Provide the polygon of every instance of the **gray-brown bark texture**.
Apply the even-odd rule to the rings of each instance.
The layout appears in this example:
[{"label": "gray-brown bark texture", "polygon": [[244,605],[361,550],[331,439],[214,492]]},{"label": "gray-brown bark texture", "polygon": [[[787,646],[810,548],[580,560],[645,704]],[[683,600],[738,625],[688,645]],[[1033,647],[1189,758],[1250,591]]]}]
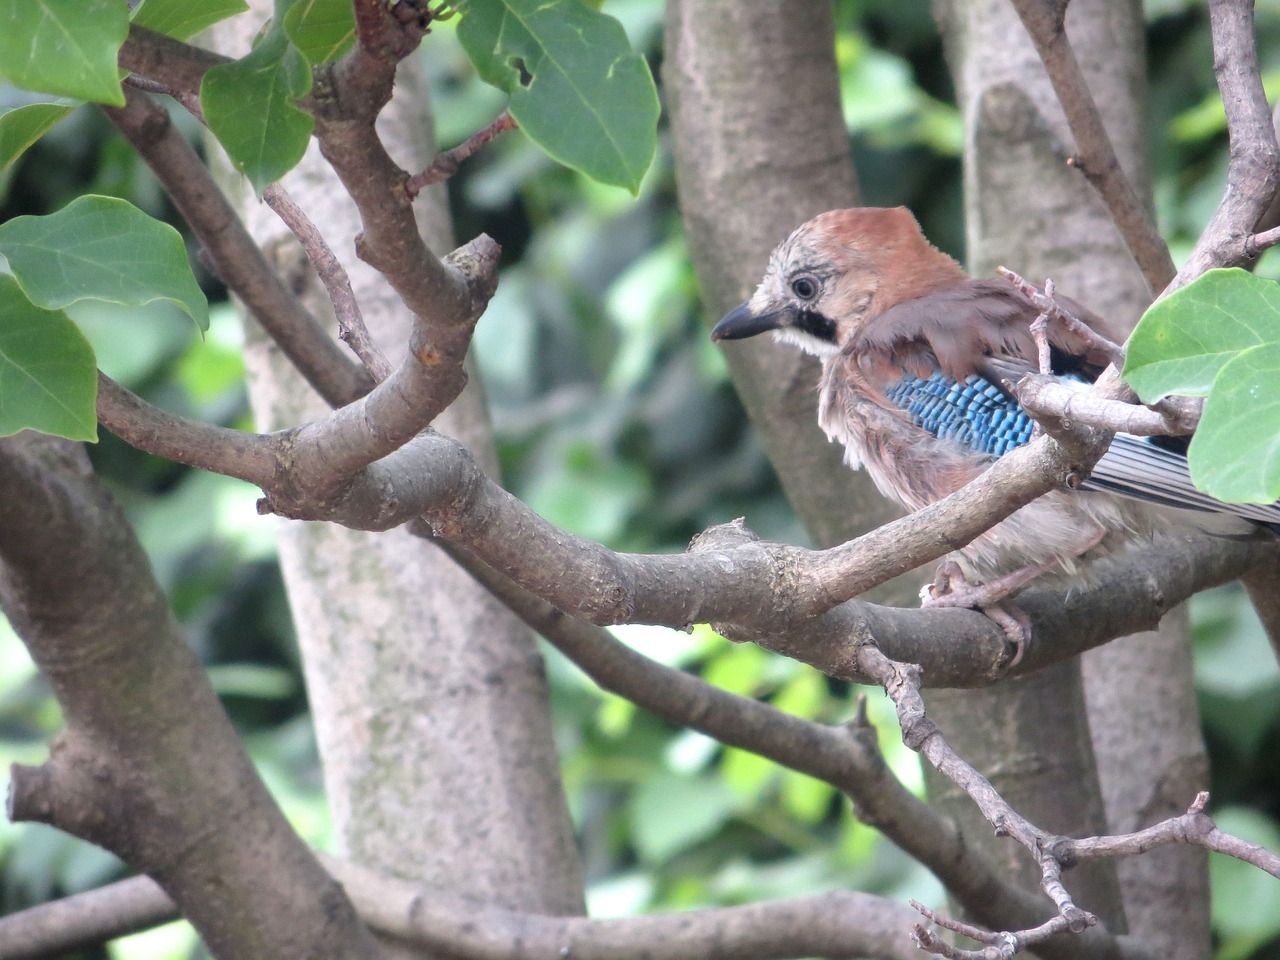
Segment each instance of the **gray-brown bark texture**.
[{"label": "gray-brown bark texture", "polygon": [[[159,882],[219,958],[374,958],[379,951],[340,888],[293,832],[254,770],[194,653],[190,649],[127,519],[92,472],[79,444],[27,433],[0,441],[0,604],[59,699],[66,724],[42,767],[14,766],[7,809],[11,819],[41,821],[109,849]],[[0,951],[12,955],[39,945],[9,942]]]},{"label": "gray-brown bark texture", "polygon": [[[771,249],[801,222],[824,210],[855,205],[857,189],[838,97],[831,6],[790,0],[781,3],[731,0],[671,0],[667,6],[665,85],[670,107],[683,219],[710,322],[746,298],[762,275]],[[760,339],[749,344],[726,344],[731,373],[791,501],[819,547],[841,542],[899,515],[863,476],[842,468],[840,450],[825,439],[813,417],[818,370],[813,359]]]},{"label": "gray-brown bark texture", "polygon": [[[331,805],[344,856],[392,875],[511,908],[554,914],[583,912],[581,878],[550,728],[548,689],[540,656],[528,629],[430,543],[401,529],[374,535],[327,524],[280,521],[281,557],[299,636]],[[347,268],[370,330],[395,364],[402,352],[409,322],[401,302],[377,273],[354,257],[354,237],[361,229],[356,212],[314,148],[283,184],[322,230],[330,246]],[[262,430],[300,423],[322,415],[323,407],[264,336],[251,325],[246,360],[255,412]],[[396,96],[379,119],[379,133],[401,166],[421,170],[435,154],[425,84],[411,60],[401,64]],[[317,311],[328,312],[324,293],[280,222],[241,188],[241,210],[249,227]],[[490,470],[494,465],[482,396],[473,384],[434,426],[464,441]],[[419,199],[420,226],[437,255],[452,246],[442,193]]]},{"label": "gray-brown bark texture", "polygon": [[[1002,263],[1038,282],[1051,276],[1063,292],[1080,299],[1124,330],[1131,326],[1150,298],[1146,283],[1114,227],[1103,203],[1079,172],[1065,165],[1074,141],[1031,40],[1006,3],[995,0],[940,0],[936,5],[966,122],[965,183],[970,270],[984,276]],[[1084,695],[1109,831],[1129,831],[1182,811],[1204,784],[1206,765],[1193,691],[1185,615],[1169,616],[1159,631],[1120,640],[1083,658]],[[1101,828],[1085,743],[1067,771],[1036,731],[1072,725],[1074,693],[1060,700],[1030,690],[1031,704],[1020,702],[1019,692],[996,689],[985,695],[932,701],[945,728],[975,730],[974,743],[961,751],[973,761],[985,752],[989,767],[1003,776],[1050,776],[1035,792],[1050,804],[1039,816],[1034,806],[1014,804],[1033,819],[1058,829],[1095,830]],[[1141,196],[1149,200],[1142,109],[1145,88],[1141,5],[1082,0],[1071,5],[1066,28],[1121,162]],[[1127,927],[1161,956],[1191,959],[1209,955],[1205,854],[1192,848],[1170,848],[1117,863]],[[1120,915],[1081,895],[1081,904],[1116,922]],[[1076,682],[1064,674],[1063,683],[1047,692],[1066,694]],[[1075,822],[1057,820],[1054,804],[1077,815]],[[1003,729],[1013,715],[1020,717],[1020,733]],[[971,824],[976,836],[983,836],[983,825]]]}]

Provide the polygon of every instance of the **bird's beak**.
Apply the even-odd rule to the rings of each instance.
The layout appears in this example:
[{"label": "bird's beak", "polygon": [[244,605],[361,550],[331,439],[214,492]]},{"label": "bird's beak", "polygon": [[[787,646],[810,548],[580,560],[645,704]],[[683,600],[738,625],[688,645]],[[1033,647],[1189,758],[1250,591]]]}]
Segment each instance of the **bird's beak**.
[{"label": "bird's beak", "polygon": [[715,341],[741,339],[776,329],[780,326],[784,311],[778,311],[762,314],[753,313],[748,304],[744,303],[733,310],[717,323],[711,333],[711,339]]}]

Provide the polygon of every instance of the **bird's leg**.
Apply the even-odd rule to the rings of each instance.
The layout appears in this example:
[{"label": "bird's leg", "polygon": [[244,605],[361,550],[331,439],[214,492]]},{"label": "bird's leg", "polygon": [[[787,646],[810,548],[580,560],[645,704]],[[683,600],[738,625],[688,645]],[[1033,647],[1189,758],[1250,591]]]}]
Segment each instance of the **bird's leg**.
[{"label": "bird's leg", "polygon": [[934,581],[921,590],[922,608],[966,608],[977,609],[1000,626],[1014,647],[1014,655],[1006,666],[1013,667],[1021,661],[1031,640],[1031,625],[1027,614],[1015,605],[1001,602],[1007,597],[1019,591],[1038,576],[1057,566],[1059,561],[1055,558],[1041,563],[1026,566],[989,582],[975,583],[968,581],[959,565],[952,561],[946,561],[937,568]]}]

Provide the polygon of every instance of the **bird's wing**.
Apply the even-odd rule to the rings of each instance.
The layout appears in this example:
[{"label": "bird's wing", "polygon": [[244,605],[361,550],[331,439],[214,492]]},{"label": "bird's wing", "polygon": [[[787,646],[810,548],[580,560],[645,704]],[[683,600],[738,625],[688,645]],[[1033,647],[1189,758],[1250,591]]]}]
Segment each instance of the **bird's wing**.
[{"label": "bird's wing", "polygon": [[909,416],[916,426],[939,438],[955,440],[973,451],[995,458],[1027,442],[1032,436],[1034,421],[1004,389],[984,377],[974,374],[961,381],[950,378],[940,371],[924,379],[907,372],[884,390],[885,399]]},{"label": "bird's wing", "polygon": [[[870,319],[844,350],[857,356],[865,371],[889,379],[892,371],[905,370],[925,379],[937,369],[959,382],[984,371],[984,363],[992,358],[1035,364],[1036,348],[1029,328],[1039,312],[1014,287],[1001,281],[966,280],[896,304]],[[1085,338],[1053,323],[1048,330],[1056,373],[1074,372],[1091,379],[1105,366],[1106,358],[1098,355]],[[1059,298],[1064,308],[1089,325],[1107,334],[1102,321],[1082,306],[1065,298]]]}]

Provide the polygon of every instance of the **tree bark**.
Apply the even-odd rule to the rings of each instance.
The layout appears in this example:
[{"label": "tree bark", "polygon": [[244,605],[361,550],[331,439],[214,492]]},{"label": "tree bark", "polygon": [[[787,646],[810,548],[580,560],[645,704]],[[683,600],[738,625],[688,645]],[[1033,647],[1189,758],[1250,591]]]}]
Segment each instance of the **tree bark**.
[{"label": "tree bark", "polygon": [[48,761],[40,767],[13,766],[7,809],[11,819],[41,821],[109,849],[134,867],[151,875],[182,910],[218,958],[373,960],[380,953],[343,892],[291,828],[261,782],[174,616],[127,519],[94,475],[80,445],[27,432],[0,441],[0,602],[64,710],[65,729],[52,744]]},{"label": "tree bark", "polygon": [[[509,908],[561,915],[581,914],[584,908],[580,871],[550,727],[549,693],[542,661],[528,629],[432,544],[401,529],[373,535],[326,524],[280,521],[280,555],[298,632],[336,832],[345,857],[386,873]],[[314,147],[283,184],[321,229],[332,250],[347,268],[370,331],[395,363],[403,352],[408,323],[405,309],[379,275],[353,256],[359,216]],[[246,356],[251,396],[260,429],[271,430],[316,418],[324,408],[251,321]],[[401,64],[396,95],[379,119],[379,133],[400,164],[411,171],[423,169],[435,154],[427,92],[420,73],[411,59]],[[239,204],[248,227],[316,312],[331,317],[324,292],[282,224],[238,183]],[[434,427],[466,442],[490,473],[497,469],[482,395],[474,381]],[[429,191],[418,203],[420,226],[437,255],[453,246],[442,191]]]},{"label": "tree bark", "polygon": [[[1123,331],[1131,327],[1151,296],[1101,200],[1078,172],[1065,165],[1073,141],[1044,69],[1026,32],[1005,4],[989,0],[940,0],[936,4],[966,121],[965,174],[969,259],[974,275],[986,276],[1002,263],[1038,282],[1051,275],[1061,290],[1085,302]],[[1159,631],[1117,641],[1084,657],[1084,691],[1108,828],[1113,832],[1128,831],[1182,811],[1205,782],[1206,760],[1198,726],[1185,614],[1168,616]],[[1123,166],[1141,196],[1149,200],[1142,107],[1145,92],[1142,12],[1139,4],[1081,0],[1070,7],[1066,27]],[[1169,848],[1117,863],[1127,927],[1163,956],[1190,959],[1208,956],[1207,872],[1204,852],[1191,848]],[[980,697],[956,697],[946,727],[967,726],[1008,710],[1007,691],[994,690]],[[1023,728],[1028,737],[1044,724],[1058,724],[1078,695],[1067,690],[1079,681],[1065,675],[1062,703],[1039,700]],[[999,749],[988,752],[989,765],[1007,767],[1010,756]],[[1076,776],[1086,777],[1087,751],[1076,757]],[[1090,819],[1075,828],[1091,831],[1102,825]],[[1075,805],[1078,795],[1068,790],[1060,800]],[[1086,809],[1095,810],[1091,788]]]},{"label": "tree bark", "polygon": [[[667,7],[664,77],[671,115],[682,214],[708,317],[713,322],[748,296],[762,276],[770,251],[798,225],[821,211],[855,205],[858,193],[839,101],[832,15],[829,5],[786,0],[671,0]],[[830,547],[900,515],[874,488],[865,475],[844,469],[839,447],[828,442],[817,425],[814,409],[818,367],[813,359],[760,337],[747,343],[724,345],[731,374],[754,425],[759,431],[786,493],[817,545]],[[907,599],[915,581],[872,595],[876,600]]]}]

